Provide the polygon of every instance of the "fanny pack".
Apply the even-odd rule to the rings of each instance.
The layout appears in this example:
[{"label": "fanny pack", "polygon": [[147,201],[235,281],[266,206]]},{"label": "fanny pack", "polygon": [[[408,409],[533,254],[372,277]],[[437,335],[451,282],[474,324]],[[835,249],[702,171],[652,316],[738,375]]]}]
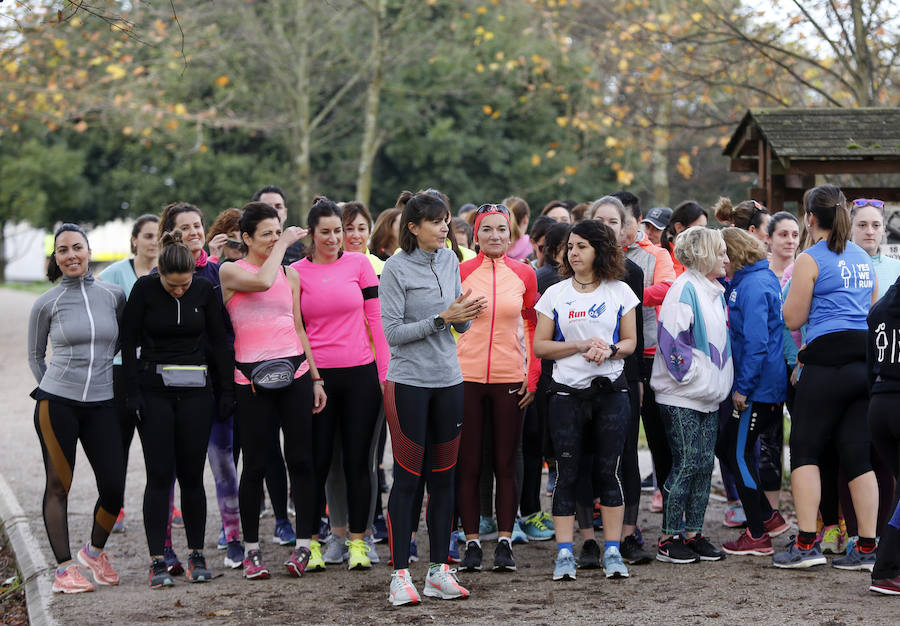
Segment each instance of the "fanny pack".
[{"label": "fanny pack", "polygon": [[290,357],[277,358],[253,363],[244,363],[236,362],[235,365],[250,382],[251,388],[255,394],[257,388],[267,390],[275,390],[285,388],[292,383],[297,370],[306,359],[306,355],[299,355]]},{"label": "fanny pack", "polygon": [[207,383],[207,365],[187,365],[165,364],[156,364],[156,373],[161,376],[163,383],[166,387],[206,387]]}]

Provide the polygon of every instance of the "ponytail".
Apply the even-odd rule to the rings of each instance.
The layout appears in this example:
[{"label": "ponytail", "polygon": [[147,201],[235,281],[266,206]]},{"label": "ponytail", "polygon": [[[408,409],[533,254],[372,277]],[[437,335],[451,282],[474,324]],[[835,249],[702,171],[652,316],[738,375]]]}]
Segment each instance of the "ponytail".
[{"label": "ponytail", "polygon": [[836,210],[832,229],[827,241],[828,249],[840,255],[844,250],[851,233],[851,225],[849,213],[843,206]]},{"label": "ponytail", "polygon": [[827,248],[836,254],[843,254],[851,232],[851,224],[849,212],[846,207],[846,199],[839,187],[827,184],[810,189],[804,194],[802,204],[805,211],[815,216],[821,229],[830,231],[827,241]]}]

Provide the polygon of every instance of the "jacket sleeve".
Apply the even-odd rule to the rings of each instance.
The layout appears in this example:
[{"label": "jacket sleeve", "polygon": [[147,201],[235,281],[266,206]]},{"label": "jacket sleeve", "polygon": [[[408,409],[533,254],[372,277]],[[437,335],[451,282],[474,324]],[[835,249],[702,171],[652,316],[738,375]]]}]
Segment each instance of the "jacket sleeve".
[{"label": "jacket sleeve", "polygon": [[41,298],[35,302],[30,315],[27,340],[29,366],[38,384],[40,383],[47,368],[46,363],[46,351],[50,329],[52,300]]},{"label": "jacket sleeve", "polygon": [[693,350],[695,346],[693,328],[695,316],[691,305],[674,298],[671,292],[660,309],[658,321],[658,351],[655,358],[662,358],[669,374],[676,382],[683,384],[688,384],[694,381],[698,376],[699,366],[694,360]]},{"label": "jacket sleeve", "polygon": [[768,321],[773,302],[763,285],[758,283],[745,285],[737,292],[742,314],[742,335],[741,364],[736,364],[734,390],[749,398],[758,387],[763,373],[762,371],[768,351],[767,347],[769,342]]},{"label": "jacket sleeve", "polygon": [[139,363],[137,357],[137,349],[141,342],[141,326],[146,304],[145,291],[146,282],[139,279],[131,290],[123,311],[119,334],[124,372],[125,372],[127,393],[130,397],[135,398],[139,395]]},{"label": "jacket sleeve", "polygon": [[404,322],[406,294],[405,288],[400,284],[391,263],[385,265],[382,275],[379,291],[381,310],[381,318],[384,334],[388,345],[401,345],[423,339],[427,336],[437,332],[432,319],[426,319],[409,322]]},{"label": "jacket sleeve", "polygon": [[379,282],[371,263],[364,257],[360,263],[359,283],[364,299],[363,304],[364,314],[366,318],[374,348],[379,380],[384,381],[386,377],[390,354],[382,325],[381,306],[379,295]]},{"label": "jacket sleeve", "polygon": [[525,286],[522,311],[523,325],[526,351],[527,391],[536,391],[537,383],[541,373],[541,360],[535,357],[533,350],[533,342],[536,325],[536,313],[534,306],[539,297],[537,290],[537,280],[534,271],[529,268],[527,272],[522,272],[522,276]]}]

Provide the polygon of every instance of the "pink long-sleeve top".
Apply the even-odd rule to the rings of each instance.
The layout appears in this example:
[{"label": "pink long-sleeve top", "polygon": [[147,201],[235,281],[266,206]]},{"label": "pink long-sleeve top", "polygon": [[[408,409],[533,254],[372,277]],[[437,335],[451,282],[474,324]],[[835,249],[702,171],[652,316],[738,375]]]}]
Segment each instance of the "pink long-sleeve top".
[{"label": "pink long-sleeve top", "polygon": [[378,298],[378,280],[371,264],[364,254],[345,251],[334,263],[318,264],[305,258],[290,265],[299,272],[301,287],[300,306],[310,344],[318,367],[327,368],[351,367],[369,364],[373,361],[373,345],[380,380],[385,381],[389,359],[389,350],[382,327],[380,302]]}]

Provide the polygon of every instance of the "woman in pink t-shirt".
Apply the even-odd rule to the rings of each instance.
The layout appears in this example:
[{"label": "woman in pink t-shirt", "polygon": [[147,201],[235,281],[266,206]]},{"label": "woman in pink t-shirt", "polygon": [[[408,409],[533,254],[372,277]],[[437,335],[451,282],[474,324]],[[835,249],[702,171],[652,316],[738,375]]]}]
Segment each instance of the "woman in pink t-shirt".
[{"label": "woman in pink t-shirt", "polygon": [[[319,511],[324,499],[324,489],[331,462],[336,432],[340,432],[344,471],[346,479],[350,540],[345,544],[349,547],[348,564],[350,569],[367,569],[372,565],[364,535],[369,522],[371,493],[370,472],[371,443],[375,433],[381,400],[381,386],[387,371],[389,352],[382,328],[377,278],[371,264],[364,254],[341,251],[343,240],[341,211],[335,203],[323,197],[317,197],[308,216],[308,224],[313,240],[309,256],[291,265],[300,275],[301,294],[300,304],[311,346],[315,352],[322,376],[332,399],[324,411],[314,419],[312,444],[315,451],[315,508]],[[315,538],[318,528],[317,524],[310,530]],[[325,568],[323,561],[315,563],[317,568]]]},{"label": "woman in pink t-shirt", "polygon": [[[276,210],[266,203],[253,202],[244,206],[240,223],[241,237],[249,252],[245,259],[223,264],[220,273],[223,296],[234,329],[236,418],[239,424],[243,463],[239,492],[242,525],[247,550],[243,565],[245,578],[269,578],[269,572],[262,560],[258,538],[260,503],[268,450],[280,427],[284,436],[284,456],[294,490],[297,507],[297,547],[284,564],[290,574],[299,578],[307,568],[311,555],[310,527],[318,523],[318,509],[313,506],[313,449],[308,445],[312,434],[312,414],[320,412],[326,405],[324,387],[310,349],[299,307],[300,285],[296,271],[280,266],[288,247],[306,234],[301,228],[290,227],[283,234]],[[273,359],[289,360],[295,371],[293,381],[287,386],[275,389],[263,389],[246,378],[258,365]]]}]

